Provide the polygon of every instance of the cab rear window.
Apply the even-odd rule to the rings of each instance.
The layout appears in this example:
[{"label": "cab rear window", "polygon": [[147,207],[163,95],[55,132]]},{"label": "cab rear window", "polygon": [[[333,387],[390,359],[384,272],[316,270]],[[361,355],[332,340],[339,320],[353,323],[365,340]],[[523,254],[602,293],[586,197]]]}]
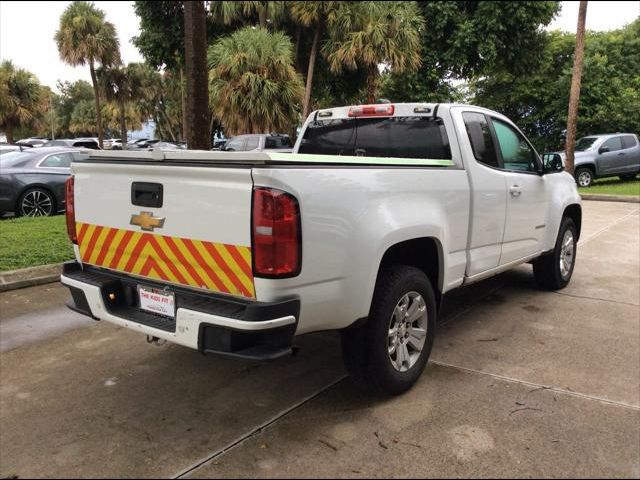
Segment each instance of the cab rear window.
[{"label": "cab rear window", "polygon": [[312,121],[306,128],[298,153],[311,154],[409,158],[424,159],[451,159],[451,151],[445,128],[440,118],[409,116],[407,117],[329,119]]}]

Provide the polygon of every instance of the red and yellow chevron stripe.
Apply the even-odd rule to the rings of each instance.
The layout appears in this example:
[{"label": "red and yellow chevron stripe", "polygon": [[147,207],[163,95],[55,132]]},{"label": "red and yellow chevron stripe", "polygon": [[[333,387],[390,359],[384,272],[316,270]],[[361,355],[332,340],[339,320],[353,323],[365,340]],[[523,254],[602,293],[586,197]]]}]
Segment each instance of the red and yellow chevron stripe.
[{"label": "red and yellow chevron stripe", "polygon": [[249,247],[187,239],[113,228],[84,223],[77,223],[78,243],[82,262],[153,279],[251,298],[255,298],[255,292],[251,264],[251,248]]}]

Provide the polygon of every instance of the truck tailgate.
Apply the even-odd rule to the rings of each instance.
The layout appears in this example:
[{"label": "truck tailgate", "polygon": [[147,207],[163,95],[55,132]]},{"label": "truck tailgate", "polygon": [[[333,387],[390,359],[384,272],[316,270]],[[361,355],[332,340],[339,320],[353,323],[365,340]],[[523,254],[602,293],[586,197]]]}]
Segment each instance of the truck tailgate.
[{"label": "truck tailgate", "polygon": [[[76,225],[78,237],[78,252],[82,262],[144,278],[242,297],[255,298],[255,292],[252,271],[250,222],[251,218],[252,178],[250,168],[222,167],[200,167],[162,164],[146,165],[122,162],[104,163],[74,162],[75,185]],[[151,206],[144,206],[155,202],[150,197],[161,188],[162,203]],[[142,196],[134,198],[134,190]]]}]

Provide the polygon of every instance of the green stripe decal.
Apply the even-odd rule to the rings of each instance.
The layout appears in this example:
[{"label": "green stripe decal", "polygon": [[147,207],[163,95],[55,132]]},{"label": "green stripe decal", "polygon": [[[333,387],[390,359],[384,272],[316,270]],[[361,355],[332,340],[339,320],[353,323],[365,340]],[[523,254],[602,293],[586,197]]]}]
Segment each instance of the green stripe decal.
[{"label": "green stripe decal", "polygon": [[348,164],[379,165],[408,166],[422,166],[445,167],[450,167],[455,165],[452,160],[442,159],[426,159],[406,158],[384,157],[346,156],[303,154],[273,153],[266,153],[272,161],[284,162],[311,163]]}]

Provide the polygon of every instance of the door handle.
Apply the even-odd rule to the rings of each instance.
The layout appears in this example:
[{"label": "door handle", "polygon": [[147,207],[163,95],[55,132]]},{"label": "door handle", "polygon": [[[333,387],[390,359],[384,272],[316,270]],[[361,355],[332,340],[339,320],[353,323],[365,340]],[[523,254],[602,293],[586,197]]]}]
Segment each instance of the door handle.
[{"label": "door handle", "polygon": [[626,154],[623,152],[621,153],[619,153],[618,156],[623,156]]},{"label": "door handle", "polygon": [[520,196],[522,192],[519,186],[520,185],[514,185],[510,187],[509,191],[512,197],[518,197]]}]

